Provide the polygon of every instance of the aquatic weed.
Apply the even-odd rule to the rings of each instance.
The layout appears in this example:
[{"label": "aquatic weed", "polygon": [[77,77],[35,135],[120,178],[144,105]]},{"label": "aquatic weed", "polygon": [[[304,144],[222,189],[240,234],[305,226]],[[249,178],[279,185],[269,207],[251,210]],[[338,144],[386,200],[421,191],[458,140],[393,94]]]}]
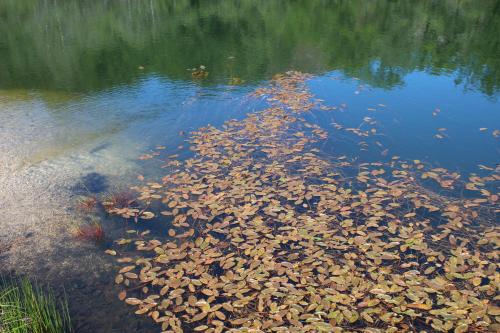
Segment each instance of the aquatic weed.
[{"label": "aquatic weed", "polygon": [[97,222],[93,222],[91,223],[78,226],[74,234],[78,240],[99,242],[105,240],[105,233],[101,224]]},{"label": "aquatic weed", "polygon": [[118,208],[125,208],[129,207],[136,201],[136,197],[135,193],[129,190],[125,190],[123,191],[119,191],[108,194],[103,200],[103,204],[107,209]]},{"label": "aquatic weed", "polygon": [[96,196],[91,196],[90,197],[86,197],[82,198],[77,201],[76,206],[77,210],[78,210],[85,213],[89,213],[95,210],[96,210],[97,206],[99,202]]},{"label": "aquatic weed", "polygon": [[27,278],[14,278],[12,279],[0,278],[0,331],[7,333],[64,333],[71,332],[71,322],[66,297],[61,300],[57,301],[55,297],[50,291],[44,290],[36,283],[31,283]]}]

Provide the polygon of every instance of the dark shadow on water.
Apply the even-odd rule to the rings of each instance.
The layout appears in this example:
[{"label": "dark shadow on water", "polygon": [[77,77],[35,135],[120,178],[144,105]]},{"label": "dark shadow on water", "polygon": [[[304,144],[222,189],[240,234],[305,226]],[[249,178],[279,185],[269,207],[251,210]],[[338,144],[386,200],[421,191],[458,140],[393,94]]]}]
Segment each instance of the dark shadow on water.
[{"label": "dark shadow on water", "polygon": [[82,177],[72,188],[71,190],[74,194],[81,195],[95,194],[102,193],[108,190],[109,186],[108,182],[107,177],[101,174],[95,172],[91,172]]}]

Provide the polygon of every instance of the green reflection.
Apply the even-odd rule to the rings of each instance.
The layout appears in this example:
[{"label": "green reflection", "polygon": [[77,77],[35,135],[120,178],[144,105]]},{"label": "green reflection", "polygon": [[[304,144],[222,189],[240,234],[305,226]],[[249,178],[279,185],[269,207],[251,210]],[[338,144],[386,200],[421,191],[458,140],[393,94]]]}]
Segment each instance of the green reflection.
[{"label": "green reflection", "polygon": [[275,73],[291,69],[313,72],[339,69],[349,76],[355,76],[375,86],[389,88],[402,84],[406,73],[416,70],[425,70],[432,73],[457,72],[457,81],[490,95],[498,91],[500,86],[500,2],[491,0],[396,1],[246,0],[235,1],[159,0],[84,1],[75,0],[1,0],[0,8],[0,88],[26,88],[64,90],[80,92],[100,89],[137,80],[141,75],[153,73],[173,79],[191,80],[190,73],[185,69],[204,64],[210,73],[205,83],[227,83],[230,77],[239,77],[248,82],[268,78]]}]

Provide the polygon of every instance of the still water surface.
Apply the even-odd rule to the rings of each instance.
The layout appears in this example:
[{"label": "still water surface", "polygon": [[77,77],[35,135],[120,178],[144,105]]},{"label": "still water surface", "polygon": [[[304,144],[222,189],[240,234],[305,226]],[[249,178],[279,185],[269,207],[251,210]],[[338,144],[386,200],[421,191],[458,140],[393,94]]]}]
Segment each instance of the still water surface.
[{"label": "still water surface", "polygon": [[[231,118],[239,118],[262,107],[264,102],[248,95],[280,71],[297,70],[316,75],[308,83],[313,93],[327,104],[337,106],[339,112],[313,112],[306,117],[330,132],[330,139],[320,147],[325,153],[344,154],[362,161],[400,156],[406,159],[417,159],[463,173],[479,172],[478,164],[496,168],[500,160],[500,1],[376,1],[159,1],[55,1],[3,0],[0,4],[0,208],[4,217],[0,223],[0,242],[15,242],[10,251],[0,254],[7,270],[23,273],[36,271],[40,278],[52,281],[64,278],[68,289],[76,295],[72,306],[76,324],[82,332],[153,332],[146,323],[128,318],[126,307],[117,301],[108,273],[111,263],[93,245],[71,244],[70,230],[76,219],[71,208],[82,188],[91,193],[104,193],[121,188],[139,174],[154,175],[154,168],[136,158],[156,145],[164,145],[173,152],[186,140],[185,133],[209,124],[218,125]],[[379,133],[361,144],[359,138],[336,131],[332,123],[338,122],[350,127],[367,127],[367,116]],[[193,79],[189,69],[204,65],[209,73],[207,79]],[[103,310],[116,312],[115,319],[107,320]]]}]

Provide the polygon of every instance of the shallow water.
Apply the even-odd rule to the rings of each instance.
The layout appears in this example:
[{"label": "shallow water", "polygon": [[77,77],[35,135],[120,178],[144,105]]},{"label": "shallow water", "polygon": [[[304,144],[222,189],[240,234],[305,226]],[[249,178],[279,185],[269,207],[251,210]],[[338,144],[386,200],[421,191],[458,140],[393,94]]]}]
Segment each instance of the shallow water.
[{"label": "shallow water", "polygon": [[[79,332],[116,332],[155,331],[144,321],[135,322],[127,307],[117,300],[113,282],[113,262],[102,253],[107,244],[97,246],[73,240],[73,229],[86,217],[74,210],[79,195],[109,193],[128,187],[139,174],[153,178],[159,174],[156,161],[140,161],[138,157],[163,144],[168,152],[187,154],[187,133],[208,124],[219,125],[230,118],[241,118],[265,105],[264,100],[248,96],[254,89],[265,84],[274,74],[292,69],[315,74],[308,84],[315,96],[338,108],[337,112],[312,112],[304,117],[331,133],[330,138],[319,147],[325,154],[344,155],[364,161],[388,159],[395,155],[466,174],[481,171],[479,164],[495,169],[500,161],[500,87],[500,4],[496,1],[397,2],[275,1],[243,1],[236,3],[220,1],[133,1],[105,2],[4,0],[0,5],[0,206],[2,213],[0,235],[0,262],[3,270],[34,276],[55,286],[64,281]],[[376,128],[377,134],[365,139],[349,133],[336,131],[333,122],[361,130]],[[105,221],[104,226],[110,238],[118,237],[124,228],[117,221]],[[209,73],[207,79],[193,79],[189,69],[204,65]],[[117,314],[110,321],[107,311]]]}]

